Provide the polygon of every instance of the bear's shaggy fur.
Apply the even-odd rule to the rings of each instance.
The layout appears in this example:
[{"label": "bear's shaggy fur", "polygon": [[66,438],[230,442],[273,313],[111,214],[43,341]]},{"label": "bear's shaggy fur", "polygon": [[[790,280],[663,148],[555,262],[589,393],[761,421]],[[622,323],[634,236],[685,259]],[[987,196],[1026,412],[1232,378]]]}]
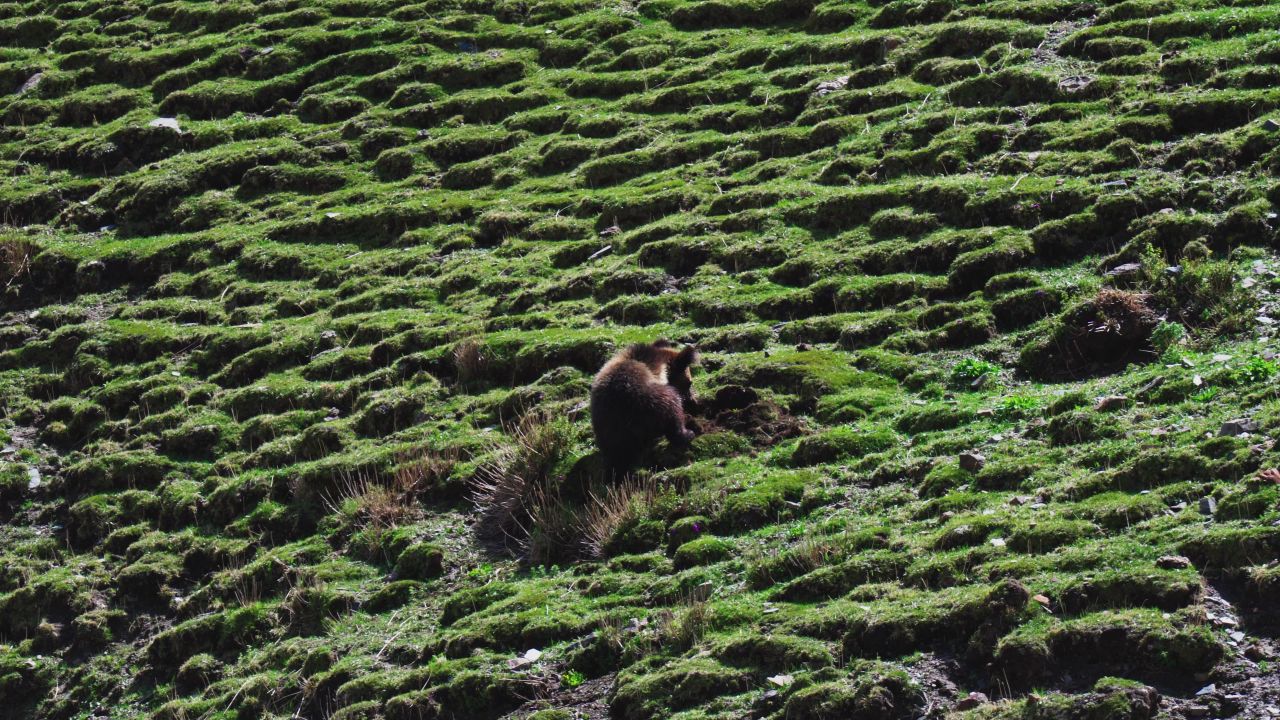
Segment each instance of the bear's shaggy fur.
[{"label": "bear's shaggy fur", "polygon": [[651,344],[634,344],[619,352],[604,365],[594,379],[591,390],[590,410],[593,429],[599,449],[613,469],[622,470],[633,464],[638,455],[660,437],[665,437],[673,444],[686,445],[695,435],[686,426],[685,403],[692,401],[690,368],[698,359],[693,345],[677,350],[667,341],[659,340]]}]

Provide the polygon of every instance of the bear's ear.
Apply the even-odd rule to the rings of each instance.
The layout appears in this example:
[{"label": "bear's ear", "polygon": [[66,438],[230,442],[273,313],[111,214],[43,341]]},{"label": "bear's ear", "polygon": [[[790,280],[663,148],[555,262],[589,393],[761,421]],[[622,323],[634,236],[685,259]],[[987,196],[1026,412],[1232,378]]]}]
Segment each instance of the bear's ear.
[{"label": "bear's ear", "polygon": [[673,343],[665,338],[661,338],[654,341],[651,346],[655,348],[668,348],[673,347]]},{"label": "bear's ear", "polygon": [[672,362],[672,366],[677,372],[688,368],[698,363],[700,357],[694,345],[686,345],[676,356]]}]

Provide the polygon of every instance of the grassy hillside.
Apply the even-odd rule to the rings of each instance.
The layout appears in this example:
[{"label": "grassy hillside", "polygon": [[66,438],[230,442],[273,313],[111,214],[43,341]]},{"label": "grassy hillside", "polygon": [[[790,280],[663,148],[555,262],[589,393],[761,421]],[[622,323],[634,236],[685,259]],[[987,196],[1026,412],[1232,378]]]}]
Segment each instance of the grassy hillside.
[{"label": "grassy hillside", "polygon": [[[457,0],[0,2],[0,717],[591,719],[1170,718],[1279,716],[1280,492],[1277,221],[1280,192],[1280,5],[1268,2],[996,0]],[[622,344],[661,337],[698,345],[705,359],[695,375],[697,439],[687,450],[658,445],[631,478],[603,478],[585,407],[591,375]]]}]

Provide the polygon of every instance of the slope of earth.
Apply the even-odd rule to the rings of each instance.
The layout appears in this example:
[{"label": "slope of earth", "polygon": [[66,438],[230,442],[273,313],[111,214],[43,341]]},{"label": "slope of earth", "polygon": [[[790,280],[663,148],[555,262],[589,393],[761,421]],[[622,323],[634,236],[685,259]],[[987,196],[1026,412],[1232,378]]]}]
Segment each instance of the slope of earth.
[{"label": "slope of earth", "polygon": [[[970,718],[1280,717],[1275,609],[1280,601],[1280,510],[1276,215],[1280,194],[1280,5],[1268,2],[995,0],[457,0],[77,1],[0,2],[0,716],[48,718]],[[657,447],[630,478],[606,480],[594,451],[585,404],[591,375],[622,344],[661,337],[700,347],[693,414],[702,434],[687,448]]]}]

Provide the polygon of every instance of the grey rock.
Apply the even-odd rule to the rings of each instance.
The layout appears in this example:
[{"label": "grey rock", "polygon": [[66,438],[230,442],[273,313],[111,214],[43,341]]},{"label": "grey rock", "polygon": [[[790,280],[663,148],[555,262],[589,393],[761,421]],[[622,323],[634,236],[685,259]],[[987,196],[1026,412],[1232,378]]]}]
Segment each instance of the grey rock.
[{"label": "grey rock", "polygon": [[850,76],[839,76],[832,80],[821,82],[817,87],[814,94],[820,97],[844,89],[850,80]]},{"label": "grey rock", "polygon": [[1238,436],[1243,434],[1256,432],[1259,428],[1258,422],[1248,419],[1236,419],[1224,422],[1220,427],[1218,434],[1219,437],[1228,436]]},{"label": "grey rock", "polygon": [[1105,273],[1107,277],[1114,277],[1135,274],[1141,270],[1141,264],[1136,262],[1120,264]]},{"label": "grey rock", "polygon": [[15,94],[21,96],[35,89],[40,84],[44,77],[43,72],[37,72],[29,78],[16,90]]},{"label": "grey rock", "polygon": [[1211,516],[1215,513],[1217,508],[1216,501],[1211,497],[1206,496],[1206,497],[1201,498],[1198,505],[1199,511],[1202,515]]}]

